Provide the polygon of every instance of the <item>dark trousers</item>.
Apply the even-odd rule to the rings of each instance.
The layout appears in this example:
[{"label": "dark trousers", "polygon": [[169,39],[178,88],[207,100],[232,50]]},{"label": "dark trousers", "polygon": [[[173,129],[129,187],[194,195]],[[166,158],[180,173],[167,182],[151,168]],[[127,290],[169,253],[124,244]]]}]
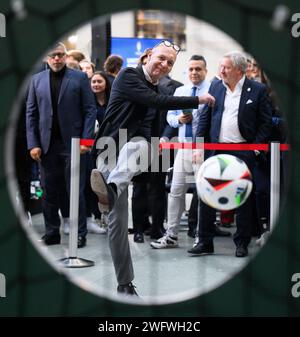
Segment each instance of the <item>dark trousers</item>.
[{"label": "dark trousers", "polygon": [[258,228],[255,232],[259,235],[264,231],[263,224],[267,224],[267,229],[269,229],[270,200],[270,160],[269,156],[262,155],[256,163],[254,167],[253,176],[254,185],[255,189],[255,198],[257,217]]},{"label": "dark trousers", "polygon": [[142,233],[147,225],[149,224],[148,218],[149,212],[152,216],[152,232],[153,234],[163,230],[163,225],[166,213],[167,201],[167,197],[165,187],[165,182],[166,172],[152,172],[148,174],[148,181],[142,182],[134,182],[133,185],[132,206],[132,210],[133,226],[135,231]]},{"label": "dark trousers", "polygon": [[[236,216],[236,221],[237,229],[235,234],[233,238],[236,245],[243,245],[247,247],[250,242],[252,234],[252,225],[254,220],[253,215],[253,211],[255,210],[254,201],[254,196],[253,189],[245,203],[241,206],[235,210]],[[200,215],[198,225],[198,230],[199,238],[200,242],[207,243],[211,243],[213,239],[215,233],[214,222],[216,218],[216,210],[210,207],[204,203],[200,199]],[[253,172],[255,161],[255,155],[253,151],[217,151],[213,154],[218,154],[223,153],[230,154],[239,158],[243,160],[247,165],[250,171]]]},{"label": "dark trousers", "polygon": [[193,195],[189,211],[188,216],[188,227],[191,234],[195,234],[197,228],[198,216],[198,196],[196,188],[193,193]]},{"label": "dark trousers", "polygon": [[[66,189],[67,193],[67,196],[70,197],[70,170],[71,158],[70,153],[65,152],[63,143],[60,141],[53,141],[47,153],[41,157],[41,176],[43,191],[42,206],[46,229],[46,234],[50,236],[59,234],[60,222],[58,211],[61,206],[61,197]],[[79,206],[78,233],[79,236],[85,237],[87,233],[86,222],[86,212],[84,195],[85,179],[85,157],[81,155],[80,170]]]},{"label": "dark trousers", "polygon": [[90,183],[90,179],[91,171],[95,168],[94,161],[91,156],[89,152],[84,155],[86,162],[86,172],[85,191],[86,211],[86,215],[87,217],[91,217],[93,213],[95,219],[101,219],[101,213],[99,210],[98,203],[98,199],[95,193],[92,191]]}]

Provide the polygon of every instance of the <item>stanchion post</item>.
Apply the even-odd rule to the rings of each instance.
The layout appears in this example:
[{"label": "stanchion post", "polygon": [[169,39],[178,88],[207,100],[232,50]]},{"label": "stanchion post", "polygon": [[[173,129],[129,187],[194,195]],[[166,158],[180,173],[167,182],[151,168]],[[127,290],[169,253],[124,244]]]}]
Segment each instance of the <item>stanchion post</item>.
[{"label": "stanchion post", "polygon": [[79,199],[80,177],[80,138],[72,138],[71,145],[71,151],[70,186],[70,222],[69,245],[69,257],[60,259],[60,262],[63,267],[72,268],[79,268],[93,266],[95,262],[81,258],[77,258],[78,226],[79,212]]},{"label": "stanchion post", "polygon": [[79,195],[80,173],[80,138],[72,138],[71,147],[71,166],[70,171],[71,169],[70,176],[70,222],[69,245],[69,257],[76,257],[77,255],[78,228],[79,203]]},{"label": "stanchion post", "polygon": [[271,166],[270,171],[271,169],[270,191],[270,230],[273,230],[275,224],[278,216],[279,215],[280,199],[280,143],[278,142],[271,142],[270,146],[271,148]]}]

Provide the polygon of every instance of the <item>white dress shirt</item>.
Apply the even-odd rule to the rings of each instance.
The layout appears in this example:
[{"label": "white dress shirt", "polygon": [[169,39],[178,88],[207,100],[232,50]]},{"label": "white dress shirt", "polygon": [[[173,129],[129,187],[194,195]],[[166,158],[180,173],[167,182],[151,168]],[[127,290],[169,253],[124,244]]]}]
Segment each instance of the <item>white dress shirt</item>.
[{"label": "white dress shirt", "polygon": [[[174,93],[174,96],[192,96],[192,89],[194,86],[197,87],[195,95],[197,96],[201,96],[207,93],[209,89],[210,85],[209,81],[204,80],[197,85],[191,83],[177,88]],[[175,128],[179,128],[178,137],[179,142],[186,142],[185,134],[186,124],[179,123],[179,117],[183,110],[169,110],[167,114],[167,120],[170,126]],[[192,122],[193,136],[195,136],[197,130],[199,117],[202,110],[205,104],[199,104],[198,109],[193,109],[193,118]]]},{"label": "white dress shirt", "polygon": [[241,143],[246,141],[242,136],[239,129],[238,124],[238,113],[243,85],[245,80],[245,76],[243,76],[240,81],[236,85],[234,91],[231,91],[229,87],[223,82],[226,89],[226,93],[224,103],[224,108],[222,118],[220,131],[219,138],[219,143]]}]

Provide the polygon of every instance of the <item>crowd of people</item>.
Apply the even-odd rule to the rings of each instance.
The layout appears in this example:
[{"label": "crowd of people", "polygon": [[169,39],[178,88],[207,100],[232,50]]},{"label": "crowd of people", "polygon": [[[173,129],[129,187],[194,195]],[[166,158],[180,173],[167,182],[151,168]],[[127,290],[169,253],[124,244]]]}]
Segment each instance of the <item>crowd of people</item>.
[{"label": "crowd of people", "polygon": [[[210,82],[207,78],[207,61],[202,55],[192,55],[187,63],[188,83],[183,84],[168,77],[180,51],[179,46],[165,40],[144,52],[136,68],[122,68],[123,60],[119,55],[109,55],[101,70],[96,70],[94,65],[78,50],[67,51],[62,42],[53,47],[46,57],[46,69],[38,72],[32,77],[26,97],[26,127],[27,147],[31,158],[39,165],[41,184],[43,189],[42,208],[45,224],[45,234],[41,240],[47,245],[61,244],[60,227],[65,235],[69,233],[69,214],[71,138],[76,137],[95,140],[93,148],[81,145],[81,151],[78,233],[78,248],[86,246],[88,233],[107,234],[118,284],[117,293],[138,296],[133,284],[134,272],[128,238],[128,185],[133,182],[132,215],[135,242],[144,243],[145,232],[153,239],[150,244],[153,249],[175,248],[179,246],[178,237],[180,221],[185,207],[185,196],[204,160],[210,156],[220,153],[228,153],[244,160],[253,174],[255,189],[245,203],[235,211],[235,221],[231,212],[222,216],[231,222],[235,222],[236,231],[233,237],[236,257],[248,256],[248,246],[252,237],[269,230],[270,179],[269,175],[270,159],[268,153],[256,151],[207,151],[187,149],[180,149],[171,162],[173,172],[168,201],[165,183],[166,179],[162,151],[151,143],[154,136],[162,143],[177,137],[179,142],[191,142],[197,137],[203,137],[206,143],[266,143],[272,140],[285,141],[286,132],[277,101],[266,76],[254,60],[247,59],[241,52],[229,52],[222,57],[216,77]],[[216,210],[200,201],[195,190],[190,210],[189,236],[195,238],[195,243],[187,253],[200,256],[214,253],[213,237],[218,236],[231,236],[230,232],[221,230],[218,225]],[[121,145],[108,153],[107,148],[99,145],[104,138]],[[146,156],[149,160],[149,165],[141,169],[140,161]],[[120,130],[126,130],[127,139],[121,143]],[[153,152],[159,152],[158,161],[154,165]],[[154,172],[149,168],[156,164],[159,169]],[[23,200],[27,198],[26,189],[23,189]]]}]

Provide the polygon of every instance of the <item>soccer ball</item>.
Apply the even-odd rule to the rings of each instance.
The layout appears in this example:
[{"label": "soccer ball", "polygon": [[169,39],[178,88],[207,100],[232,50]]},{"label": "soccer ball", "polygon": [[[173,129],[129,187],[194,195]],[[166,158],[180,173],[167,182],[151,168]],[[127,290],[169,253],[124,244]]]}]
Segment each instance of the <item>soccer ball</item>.
[{"label": "soccer ball", "polygon": [[240,207],[247,199],[251,192],[253,186],[251,173],[244,161],[234,156],[226,154],[220,154],[208,158],[201,166],[197,175],[196,184],[198,195],[204,203],[218,210],[231,210]]}]

